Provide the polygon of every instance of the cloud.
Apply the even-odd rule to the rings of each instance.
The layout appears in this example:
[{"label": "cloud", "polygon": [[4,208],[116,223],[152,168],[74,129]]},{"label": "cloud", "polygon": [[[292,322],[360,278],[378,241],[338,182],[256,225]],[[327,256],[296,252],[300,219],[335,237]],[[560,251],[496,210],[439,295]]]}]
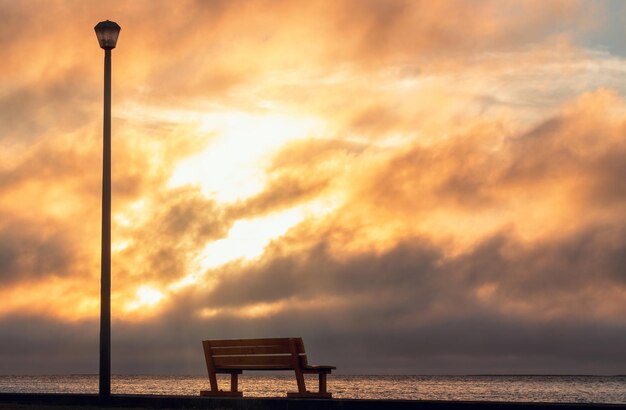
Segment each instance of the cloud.
[{"label": "cloud", "polygon": [[0,225],[0,280],[5,286],[17,281],[31,281],[41,279],[51,275],[62,276],[72,274],[71,266],[75,263],[73,254],[74,246],[69,237],[65,234],[60,226],[53,227],[49,226],[44,228],[27,220],[15,220],[11,218],[7,218],[10,222]]},{"label": "cloud", "polygon": [[340,139],[329,139],[309,138],[290,142],[281,147],[279,151],[273,155],[269,165],[265,170],[267,180],[261,192],[229,206],[227,212],[230,218],[256,217],[283,209],[296,206],[318,198],[335,189],[336,182],[345,172],[341,167],[351,161],[367,147],[361,144],[344,141]]},{"label": "cloud", "polygon": [[[376,64],[381,61],[416,59],[428,65],[428,60],[464,56],[485,50],[494,50],[513,47],[537,41],[562,30],[567,33],[569,25],[586,21],[583,13],[590,11],[582,2],[551,2],[549,6],[535,2],[514,1],[500,7],[495,7],[496,2],[486,1],[478,5],[470,1],[442,1],[434,5],[426,1],[406,2],[357,1],[337,3],[335,28],[342,31],[344,49],[342,54],[349,54],[350,61],[360,61],[366,64]],[[557,23],[560,30],[554,30]]]},{"label": "cloud", "polygon": [[[314,248],[292,254],[268,253],[264,262],[247,267],[230,267],[205,297],[204,307],[213,309],[285,302],[286,306],[319,299],[319,306],[326,299],[335,302],[344,298],[348,310],[353,309],[355,314],[368,313],[368,325],[373,326],[378,321],[388,323],[407,320],[416,323],[449,316],[479,314],[483,312],[499,313],[541,322],[573,315],[619,323],[625,307],[617,299],[605,300],[608,293],[618,297],[624,290],[622,261],[626,244],[622,228],[598,227],[572,238],[542,241],[530,246],[503,235],[489,238],[468,252],[451,258],[445,256],[446,251],[417,238],[403,242],[384,253],[365,252],[346,258],[339,258],[331,254],[326,243],[317,244]],[[376,306],[369,303],[376,299]]]},{"label": "cloud", "polygon": [[94,321],[65,323],[47,319],[37,315],[28,315],[24,314],[0,319],[0,325],[4,331],[0,343],[6,350],[0,356],[0,374],[55,374],[61,369],[70,369],[78,373],[92,374],[97,372],[97,352],[98,326]]},{"label": "cloud", "polygon": [[[624,306],[620,303],[625,287],[620,274],[624,269],[615,258],[623,255],[626,244],[622,229],[620,242],[608,249],[604,238],[615,235],[613,228],[607,227],[573,238],[525,245],[503,235],[491,238],[470,252],[453,258],[443,257],[445,252],[419,240],[407,241],[382,254],[362,254],[346,259],[333,258],[322,246],[289,255],[268,254],[263,263],[247,267],[229,266],[211,290],[190,289],[172,303],[172,309],[162,317],[161,326],[182,326],[187,337],[177,342],[193,353],[193,340],[209,337],[237,337],[285,334],[303,335],[318,359],[339,365],[342,372],[363,372],[376,368],[386,372],[432,373],[502,372],[545,373],[557,367],[563,372],[618,372],[623,363],[614,362],[622,342]],[[279,306],[278,310],[262,312],[264,306]],[[201,312],[218,311],[203,318]]]},{"label": "cloud", "polygon": [[[20,3],[3,5],[4,15],[11,16],[5,28],[14,40],[7,45],[5,75],[26,86],[56,76],[68,76],[67,71],[82,70],[81,76],[71,76],[85,85],[76,87],[76,91],[92,94],[100,77],[97,73],[101,59],[92,30],[94,24],[105,16],[118,20],[122,28],[118,47],[115,51],[114,78],[115,98],[149,100],[156,103],[170,102],[183,105],[208,99],[220,102],[239,102],[243,95],[276,73],[311,70],[332,73],[346,65],[370,69],[391,63],[419,61],[425,67],[437,61],[464,58],[478,52],[510,49],[544,40],[546,36],[568,34],[585,26],[591,13],[585,2],[556,1],[545,4],[517,1],[502,7],[496,2],[443,1],[434,6],[428,2],[377,1],[314,1],[301,6],[289,2],[241,1],[181,2],[176,5],[161,1],[114,2],[105,6],[92,2],[73,2],[62,4],[39,2],[37,7]],[[29,61],[26,69],[21,68],[19,61]]]},{"label": "cloud", "polygon": [[[576,41],[594,27],[596,5],[582,1],[483,1],[316,1],[298,5],[288,1],[186,1],[174,4],[163,1],[114,2],[106,6],[92,2],[1,4],[2,14],[9,17],[0,31],[13,39],[4,49],[0,98],[0,246],[2,347],[5,352],[0,372],[37,371],[35,340],[50,339],[48,369],[94,372],[95,330],[98,304],[101,132],[100,90],[102,56],[91,27],[107,17],[123,25],[113,70],[113,246],[115,370],[122,372],[203,372],[199,341],[205,338],[303,335],[317,358],[348,372],[464,373],[469,372],[618,372],[624,363],[614,359],[623,345],[626,231],[624,183],[624,60],[604,52],[584,49]],[[273,236],[244,231],[242,242],[272,238],[261,254],[203,266],[207,247],[232,239],[232,231],[246,223],[281,233]],[[141,288],[161,296],[150,305],[136,304]],[[190,156],[214,168],[180,166]],[[236,199],[223,199],[218,189],[233,189]],[[275,217],[286,212],[299,216],[286,222]],[[267,147],[266,152],[248,154],[251,145]],[[182,171],[189,173],[183,185],[173,181]],[[251,179],[259,183],[257,190],[246,190]],[[234,175],[239,167],[254,170]]]},{"label": "cloud", "polygon": [[120,262],[117,266],[117,276],[122,289],[128,286],[154,281],[167,283],[187,275],[194,268],[193,261],[205,243],[222,238],[227,232],[232,222],[225,218],[223,209],[213,201],[205,198],[197,189],[189,187],[161,192],[155,199],[159,206],[150,208],[150,212],[141,224],[120,227],[117,231],[119,240],[129,242],[119,254]]},{"label": "cloud", "polygon": [[[138,371],[151,373],[172,372],[199,374],[204,372],[199,341],[206,338],[289,335],[303,335],[314,359],[337,365],[342,373],[367,372],[374,368],[387,373],[440,374],[478,372],[547,373],[556,368],[565,373],[587,372],[594,373],[618,372],[624,363],[616,359],[624,341],[623,305],[619,303],[619,294],[624,292],[624,281],[616,277],[625,267],[603,265],[602,261],[624,252],[625,241],[611,251],[600,238],[613,229],[608,228],[570,239],[528,247],[501,236],[492,238],[471,252],[452,259],[443,258],[443,253],[423,242],[409,241],[382,255],[363,255],[343,261],[337,260],[318,247],[313,251],[282,258],[269,258],[267,263],[227,275],[208,293],[201,287],[186,289],[160,317],[135,323],[120,321],[114,322],[115,370],[122,372]],[[275,302],[283,299],[285,308],[269,315],[245,316],[245,306]],[[65,333],[51,332],[53,346],[57,337],[89,324],[59,324]],[[224,310],[219,314],[203,318],[197,311],[206,306]],[[86,354],[74,365],[78,368],[93,366],[93,359]],[[5,320],[3,327],[10,336],[18,324]],[[23,345],[19,351],[27,355],[33,348]],[[589,268],[594,268],[593,283],[588,282]],[[12,336],[2,341],[11,350]],[[30,319],[18,323],[37,323]]]},{"label": "cloud", "polygon": [[[455,136],[445,143],[414,147],[370,165],[370,172],[348,178],[354,186],[345,205],[323,221],[307,220],[270,245],[261,259],[252,263],[232,264],[207,273],[213,284],[184,294],[183,309],[203,316],[208,328],[227,319],[247,324],[239,332],[302,333],[350,370],[363,369],[362,359],[374,351],[386,365],[406,360],[393,369],[436,371],[435,362],[459,371],[513,372],[545,372],[555,365],[564,371],[617,372],[621,365],[610,360],[619,347],[616,336],[624,326],[624,261],[626,234],[619,188],[610,202],[599,198],[597,187],[611,187],[622,172],[613,159],[623,151],[623,101],[613,93],[601,90],[582,96],[564,107],[558,115],[491,147],[497,136],[488,134],[498,127],[476,128],[472,134]],[[363,340],[350,360],[323,343],[354,346],[354,340]],[[492,219],[489,229],[467,232],[461,228],[475,218]],[[399,343],[393,352],[404,352],[399,357],[383,354],[382,339]],[[452,228],[435,218],[442,207],[447,217],[460,222]],[[387,224],[398,230],[386,246],[380,246]],[[228,326],[219,334],[235,338],[239,333]],[[584,333],[593,332],[594,343],[584,341]],[[325,330],[316,335],[307,328]],[[546,207],[548,214],[533,214]],[[515,219],[520,215],[530,215],[524,220]],[[581,209],[593,210],[581,216]],[[455,241],[466,243],[456,248]]]},{"label": "cloud", "polygon": [[3,143],[32,141],[42,136],[57,133],[71,132],[82,125],[93,116],[98,94],[84,86],[84,74],[75,70],[70,70],[54,81],[48,80],[42,84],[31,83],[15,89],[0,98],[0,119],[3,129]]}]

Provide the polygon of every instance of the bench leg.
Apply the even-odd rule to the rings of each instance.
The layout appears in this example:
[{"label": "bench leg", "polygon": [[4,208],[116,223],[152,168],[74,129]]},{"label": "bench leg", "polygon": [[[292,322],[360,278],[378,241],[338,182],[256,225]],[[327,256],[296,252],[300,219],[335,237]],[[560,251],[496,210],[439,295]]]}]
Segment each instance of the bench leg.
[{"label": "bench leg", "polygon": [[[291,392],[287,393],[287,397],[292,398],[310,398],[327,399],[332,398],[332,393],[327,392],[327,373],[318,373],[319,379],[319,392],[308,392],[304,387],[304,391],[300,389],[300,384],[298,382],[299,392]],[[303,378],[303,385],[304,383],[304,376]]]},{"label": "bench leg", "polygon": [[231,373],[231,392],[238,392],[238,373]]},{"label": "bench leg", "polygon": [[306,388],[305,381],[302,371],[300,368],[296,367],[295,369],[295,373],[298,389],[299,394],[303,394],[307,392]]},{"label": "bench leg", "polygon": [[212,391],[216,392],[219,391],[216,373],[214,372],[210,372],[209,374],[209,378],[211,390]]},{"label": "bench leg", "polygon": [[213,374],[213,378],[210,377],[211,383],[211,390],[202,390],[200,393],[201,396],[208,396],[231,397],[242,397],[242,392],[238,391],[238,376],[242,371],[236,372],[230,373],[231,377],[231,386],[230,391],[219,390],[217,384],[217,379],[215,374]]},{"label": "bench leg", "polygon": [[327,377],[326,373],[319,373],[319,393],[327,393]]}]

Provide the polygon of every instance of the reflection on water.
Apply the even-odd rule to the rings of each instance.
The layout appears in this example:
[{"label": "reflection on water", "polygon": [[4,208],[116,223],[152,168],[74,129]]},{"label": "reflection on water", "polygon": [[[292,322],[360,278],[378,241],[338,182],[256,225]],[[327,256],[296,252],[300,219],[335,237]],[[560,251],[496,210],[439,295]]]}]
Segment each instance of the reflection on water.
[{"label": "reflection on water", "polygon": [[[525,402],[571,402],[626,403],[626,377],[576,376],[340,376],[330,375],[327,385],[335,398],[384,399],[520,401]],[[209,388],[208,378],[193,376],[113,376],[112,387],[113,394],[198,395],[200,390]],[[96,393],[98,388],[98,375],[65,375],[61,376],[0,376],[0,392]],[[287,391],[297,391],[295,376],[287,374],[283,375],[243,374],[240,378],[240,389],[244,391],[244,396],[273,397],[284,397]],[[314,377],[307,377],[307,388],[315,390],[317,381]],[[223,376],[219,381],[221,389],[229,389],[229,380]]]}]

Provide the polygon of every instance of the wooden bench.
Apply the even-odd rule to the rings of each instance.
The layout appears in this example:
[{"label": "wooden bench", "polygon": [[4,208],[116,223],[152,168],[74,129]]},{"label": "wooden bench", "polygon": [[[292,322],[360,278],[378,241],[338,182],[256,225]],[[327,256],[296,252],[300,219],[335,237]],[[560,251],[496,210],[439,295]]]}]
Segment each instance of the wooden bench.
[{"label": "wooden bench", "polygon": [[[287,397],[331,398],[332,394],[327,391],[326,377],[336,366],[312,366],[308,364],[302,338],[266,338],[262,339],[203,340],[203,346],[211,390],[199,392],[201,396],[229,396],[242,397],[242,392],[238,390],[238,375],[245,370],[294,370],[299,392],[287,393]],[[306,390],[304,374],[319,374],[319,391],[314,393]],[[219,391],[216,374],[231,374],[231,391]]]}]

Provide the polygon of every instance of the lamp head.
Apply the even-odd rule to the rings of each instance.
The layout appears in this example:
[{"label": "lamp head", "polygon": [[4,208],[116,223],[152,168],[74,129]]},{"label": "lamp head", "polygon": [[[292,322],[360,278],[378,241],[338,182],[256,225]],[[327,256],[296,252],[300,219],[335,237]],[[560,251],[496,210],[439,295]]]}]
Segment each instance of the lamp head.
[{"label": "lamp head", "polygon": [[115,48],[121,27],[117,23],[107,20],[98,23],[94,28],[97,36],[100,47],[104,49],[111,49]]}]

